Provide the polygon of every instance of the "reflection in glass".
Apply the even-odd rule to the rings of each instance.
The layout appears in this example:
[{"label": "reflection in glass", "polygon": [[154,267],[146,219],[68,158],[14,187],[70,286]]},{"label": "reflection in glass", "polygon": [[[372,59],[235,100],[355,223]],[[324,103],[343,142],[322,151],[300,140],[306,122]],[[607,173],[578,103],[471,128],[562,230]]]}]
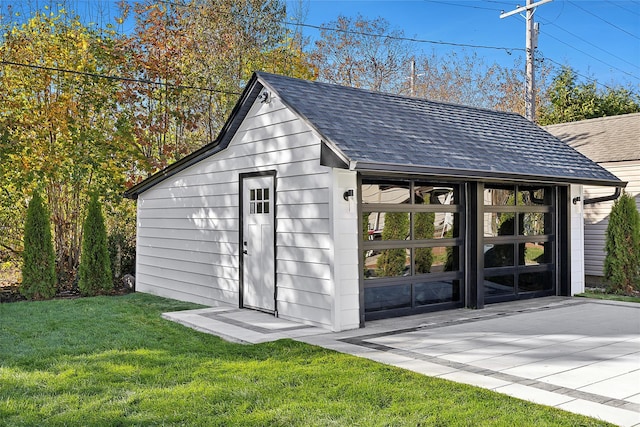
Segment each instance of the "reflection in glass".
[{"label": "reflection in glass", "polygon": [[447,205],[452,205],[457,203],[455,194],[456,192],[453,186],[443,185],[435,183],[430,183],[416,182],[414,185],[414,192],[415,204]]},{"label": "reflection in glass", "polygon": [[460,301],[460,280],[444,280],[440,281],[423,283],[418,283],[414,285],[414,298],[416,306],[449,302],[453,302]]},{"label": "reflection in glass", "polygon": [[411,308],[411,285],[407,284],[405,285],[397,285],[364,289],[365,308],[365,312],[374,312],[384,310],[403,308]]},{"label": "reflection in glass", "polygon": [[514,266],[514,244],[502,244],[498,245],[488,244],[484,244],[484,268],[501,267]]},{"label": "reflection in glass", "polygon": [[447,272],[459,270],[459,246],[454,246],[452,247],[442,247],[420,248],[415,248],[415,275],[421,274]]},{"label": "reflection in glass", "polygon": [[553,286],[552,272],[548,271],[546,272],[524,273],[519,274],[518,288],[519,292],[525,292],[544,291],[551,290]]},{"label": "reflection in glass", "polygon": [[364,255],[365,265],[365,272],[364,270],[365,279],[407,276],[411,274],[410,249],[401,248],[399,249],[391,249],[371,250],[365,251]]},{"label": "reflection in glass", "polygon": [[524,253],[524,257],[520,256],[519,265],[533,265],[548,264],[552,262],[551,257],[551,242],[529,242],[520,244],[520,252]]},{"label": "reflection in glass", "polygon": [[519,186],[518,204],[527,206],[542,205],[551,205],[551,192],[550,188],[546,187],[534,186]]},{"label": "reflection in glass", "polygon": [[524,213],[519,215],[520,219],[520,227],[519,234],[527,236],[537,235],[550,234],[551,215],[548,213]]},{"label": "reflection in glass", "polygon": [[411,203],[410,190],[410,185],[408,182],[398,181],[387,181],[371,183],[365,181],[362,185],[362,197],[363,203],[396,204]]},{"label": "reflection in glass", "polygon": [[367,238],[364,240],[406,240],[409,236],[409,230],[410,226],[409,213],[403,212],[365,212],[362,217],[366,218],[367,223],[363,228],[367,228]]},{"label": "reflection in glass", "polygon": [[511,212],[504,213],[496,212],[484,212],[484,237],[508,236],[515,235],[514,231],[515,213]]},{"label": "reflection in glass", "polygon": [[484,195],[484,205],[503,206],[511,206],[515,205],[515,187],[511,186],[491,186],[487,185],[489,186],[485,186]]},{"label": "reflection in glass", "polygon": [[486,276],[484,282],[484,286],[485,296],[496,296],[503,295],[514,294],[514,275],[502,275],[500,276]]}]

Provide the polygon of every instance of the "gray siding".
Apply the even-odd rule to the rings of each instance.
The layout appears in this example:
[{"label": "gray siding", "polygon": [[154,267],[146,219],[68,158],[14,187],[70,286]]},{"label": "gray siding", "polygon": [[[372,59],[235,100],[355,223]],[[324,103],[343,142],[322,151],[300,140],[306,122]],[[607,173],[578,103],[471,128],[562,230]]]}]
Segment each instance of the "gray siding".
[{"label": "gray siding", "polygon": [[[603,266],[605,254],[604,250],[606,230],[608,225],[608,218],[614,202],[607,202],[585,206],[584,212],[585,216],[585,274],[588,276],[603,276]],[[624,181],[629,181],[625,191],[635,198],[637,207],[640,209],[640,161],[628,161],[626,162],[602,163],[601,165]],[[613,192],[613,188],[601,187],[595,187],[585,186],[585,198],[605,196]]]},{"label": "gray siding", "polygon": [[239,231],[240,223],[239,200],[239,173],[276,169],[276,225],[278,309],[280,316],[331,328],[332,262],[332,249],[330,229],[331,195],[331,169],[320,165],[320,140],[303,121],[282,105],[276,97],[269,104],[255,103],[232,140],[228,148],[178,173],[141,194],[138,199],[138,242],[137,289],[143,292],[210,305],[226,304],[239,305]]}]

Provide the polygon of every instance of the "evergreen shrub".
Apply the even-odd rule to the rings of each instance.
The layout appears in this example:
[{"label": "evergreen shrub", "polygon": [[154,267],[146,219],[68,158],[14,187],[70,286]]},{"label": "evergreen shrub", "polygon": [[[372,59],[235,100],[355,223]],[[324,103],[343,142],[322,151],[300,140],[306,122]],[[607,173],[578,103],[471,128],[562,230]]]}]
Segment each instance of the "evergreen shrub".
[{"label": "evergreen shrub", "polygon": [[640,216],[634,199],[625,193],[615,202],[612,208],[606,233],[606,242],[605,247],[606,255],[604,263],[604,276],[608,283],[608,291],[613,293],[630,294],[640,290]]},{"label": "evergreen shrub", "polygon": [[28,299],[48,299],[53,297],[56,292],[55,254],[53,245],[50,220],[48,211],[38,191],[34,191],[32,198],[28,206],[24,230],[24,242],[22,276],[22,283],[20,287],[20,293]]},{"label": "evergreen shrub", "polygon": [[94,295],[106,292],[113,289],[113,283],[108,246],[106,229],[100,203],[99,202],[96,194],[92,194],[89,204],[87,215],[84,223],[79,271],[78,287],[83,295]]}]

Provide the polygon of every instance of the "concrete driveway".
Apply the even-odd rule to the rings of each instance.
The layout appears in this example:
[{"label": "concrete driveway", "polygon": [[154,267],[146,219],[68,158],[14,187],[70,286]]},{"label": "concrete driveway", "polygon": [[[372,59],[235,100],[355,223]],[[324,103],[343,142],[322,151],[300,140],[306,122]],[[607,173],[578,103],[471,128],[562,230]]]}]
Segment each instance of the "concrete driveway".
[{"label": "concrete driveway", "polygon": [[549,297],[540,299],[491,305],[482,310],[463,309],[368,322],[364,329],[335,333],[318,328],[301,325],[258,312],[231,308],[218,308],[164,314],[166,318],[239,342],[254,343],[283,338],[291,338],[429,375],[485,388],[526,400],[597,418],[623,426],[640,426],[640,304],[610,302],[576,298]]}]

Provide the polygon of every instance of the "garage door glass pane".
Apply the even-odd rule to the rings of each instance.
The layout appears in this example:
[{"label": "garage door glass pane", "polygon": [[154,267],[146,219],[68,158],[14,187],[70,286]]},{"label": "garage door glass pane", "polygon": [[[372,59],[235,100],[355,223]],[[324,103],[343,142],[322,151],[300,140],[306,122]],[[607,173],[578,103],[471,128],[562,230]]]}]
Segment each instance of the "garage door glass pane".
[{"label": "garage door glass pane", "polygon": [[544,291],[551,290],[553,286],[552,272],[548,271],[549,272],[521,273],[519,276],[518,286],[519,292],[525,292]]},{"label": "garage door glass pane", "polygon": [[515,187],[511,186],[492,186],[486,185],[484,192],[484,205],[501,206],[515,206]]},{"label": "garage door glass pane", "polygon": [[485,268],[514,266],[514,244],[500,244],[502,245],[484,244],[484,264]]},{"label": "garage door glass pane", "polygon": [[456,204],[454,187],[435,183],[417,182],[414,185],[414,194],[415,204],[446,205]]},{"label": "garage door glass pane", "polygon": [[405,240],[409,238],[410,226],[410,217],[408,212],[365,212],[363,215],[365,220],[367,221],[366,228],[368,228],[368,240],[372,240],[376,241],[381,240]]},{"label": "garage door glass pane", "polygon": [[415,305],[419,306],[447,302],[455,302],[460,300],[460,284],[459,280],[444,280],[446,281],[441,281],[418,283],[414,285],[414,293]]},{"label": "garage door glass pane", "polygon": [[552,242],[528,242],[526,243],[520,244],[520,252],[524,251],[524,257],[520,257],[519,265],[537,265],[548,264],[552,262],[551,248]]},{"label": "garage door glass pane", "polygon": [[370,183],[362,183],[362,199],[363,203],[382,204],[396,204],[411,203],[410,188],[410,184],[407,182],[398,181],[400,182],[388,181],[390,182]]},{"label": "garage door glass pane", "polygon": [[514,229],[515,216],[514,212],[503,213],[495,212],[484,213],[484,237],[510,236],[515,235],[515,227]]},{"label": "garage door glass pane", "polygon": [[533,186],[519,186],[518,204],[526,206],[547,205],[551,205],[551,189],[547,187]]},{"label": "garage door glass pane", "polygon": [[403,308],[411,308],[411,286],[408,284],[404,285],[399,285],[371,288],[364,288],[365,312],[372,312],[384,310]]},{"label": "garage door glass pane", "polygon": [[501,275],[499,276],[486,276],[484,282],[485,296],[491,296],[508,295],[514,293],[514,275]]},{"label": "garage door glass pane", "polygon": [[364,274],[366,279],[389,277],[396,277],[409,276],[411,271],[410,266],[410,250],[405,248],[389,249],[371,250],[365,251],[365,270]]},{"label": "garage door glass pane", "polygon": [[459,270],[458,260],[459,252],[459,246],[453,246],[451,247],[442,247],[420,248],[414,249],[415,253],[415,271],[416,275],[421,274],[435,273],[455,271]]},{"label": "garage door glass pane", "polygon": [[519,215],[520,219],[519,234],[527,236],[550,234],[551,222],[551,215],[547,213],[524,213]]}]

